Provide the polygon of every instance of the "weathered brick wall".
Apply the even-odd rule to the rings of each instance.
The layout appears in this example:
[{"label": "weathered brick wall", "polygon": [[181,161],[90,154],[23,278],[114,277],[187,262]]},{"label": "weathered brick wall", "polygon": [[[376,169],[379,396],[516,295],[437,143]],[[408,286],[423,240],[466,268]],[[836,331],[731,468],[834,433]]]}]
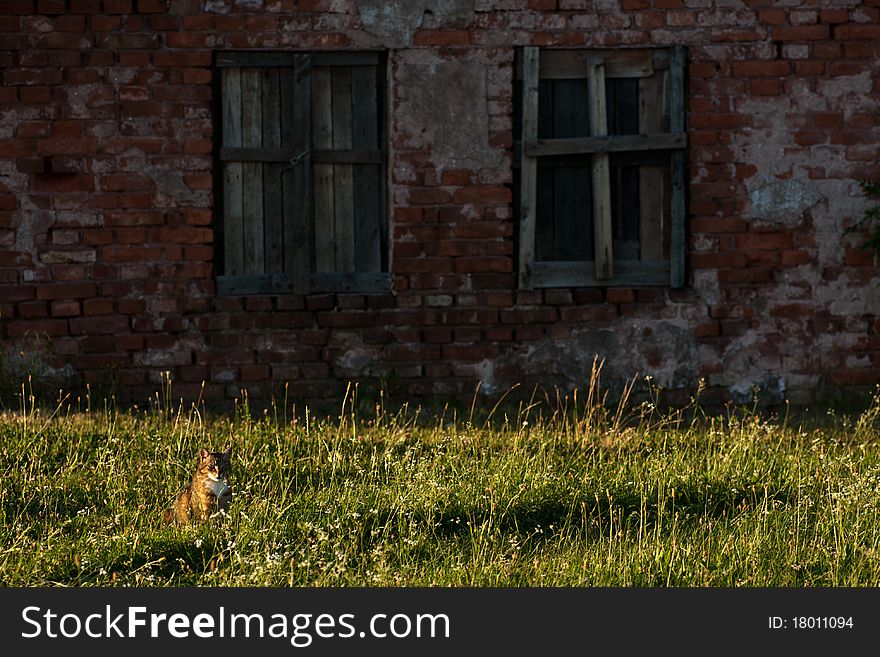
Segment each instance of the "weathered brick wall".
[{"label": "weathered brick wall", "polygon": [[[103,385],[123,396],[144,397],[171,371],[177,394],[231,397],[247,386],[253,395],[268,395],[289,380],[291,395],[326,397],[340,392],[347,380],[380,380],[414,394],[471,392],[477,379],[489,393],[516,383],[571,386],[584,382],[595,353],[607,358],[606,376],[652,375],[664,387],[688,389],[704,378],[718,398],[749,396],[753,385],[805,402],[826,386],[880,382],[880,271],[875,258],[856,248],[859,237],[843,233],[867,207],[856,180],[877,176],[880,133],[880,1],[672,0],[428,0],[418,3],[371,0],[3,0],[0,17],[0,316],[6,382],[29,372],[59,385]],[[390,218],[394,294],[226,297],[213,295],[213,49],[389,49]],[[516,229],[512,208],[512,99],[514,47],[530,45],[569,47],[688,46],[689,214],[689,286],[682,291],[648,288],[516,290],[515,273]]]}]

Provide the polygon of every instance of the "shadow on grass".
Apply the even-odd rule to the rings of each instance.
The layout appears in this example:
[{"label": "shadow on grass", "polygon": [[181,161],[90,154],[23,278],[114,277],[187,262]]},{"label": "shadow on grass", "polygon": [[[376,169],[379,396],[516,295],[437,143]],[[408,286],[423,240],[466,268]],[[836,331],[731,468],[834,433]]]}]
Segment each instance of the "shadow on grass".
[{"label": "shadow on grass", "polygon": [[151,538],[140,541],[135,549],[115,555],[98,563],[90,564],[88,568],[80,568],[74,560],[60,565],[46,576],[47,580],[61,584],[76,585],[86,582],[95,582],[99,577],[112,578],[114,573],[120,576],[119,583],[131,583],[132,578],[137,572],[161,580],[172,580],[175,585],[195,585],[209,568],[212,561],[215,563],[221,553],[212,543],[205,541],[198,546],[193,537],[179,538]]},{"label": "shadow on grass", "polygon": [[[687,484],[677,487],[674,494],[659,495],[656,487],[642,494],[631,489],[592,490],[576,494],[566,491],[518,501],[508,505],[501,499],[494,508],[488,503],[469,505],[453,502],[424,519],[438,538],[459,538],[489,529],[507,536],[519,536],[521,540],[547,540],[560,533],[579,532],[590,540],[597,540],[606,534],[612,522],[626,530],[641,521],[652,527],[659,523],[661,533],[669,532],[672,524],[665,521],[676,514],[679,523],[706,517],[721,519],[753,512],[766,501],[775,506],[788,506],[792,500],[790,491],[749,485],[733,486],[715,482]],[[378,513],[366,518],[362,533],[366,543],[375,529],[393,529],[400,520],[399,512],[381,508]]]},{"label": "shadow on grass", "polygon": [[90,487],[86,488],[75,485],[67,485],[63,488],[39,489],[24,489],[13,484],[3,506],[5,518],[24,516],[29,520],[44,521],[48,518],[73,518],[85,510],[101,513],[107,506],[107,496],[105,490],[90,483]]}]

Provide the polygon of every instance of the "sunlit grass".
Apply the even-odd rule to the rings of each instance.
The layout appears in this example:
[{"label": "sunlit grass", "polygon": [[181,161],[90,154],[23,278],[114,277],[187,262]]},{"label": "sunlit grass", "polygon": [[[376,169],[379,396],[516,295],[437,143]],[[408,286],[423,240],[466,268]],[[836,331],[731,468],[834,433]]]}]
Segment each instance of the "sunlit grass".
[{"label": "sunlit grass", "polygon": [[[23,393],[19,408],[0,415],[0,584],[7,586],[68,585],[214,585],[719,586],[865,586],[880,583],[878,495],[880,491],[880,449],[876,440],[877,403],[863,415],[806,426],[742,411],[706,418],[695,403],[687,412],[660,414],[649,404],[608,406],[592,388],[584,397],[430,414],[415,408],[364,407],[348,396],[333,416],[318,416],[287,401],[261,410],[242,401],[234,414],[213,416],[199,406],[175,405],[167,388],[146,408],[121,410],[80,400],[43,408]],[[199,447],[222,448],[232,445],[234,500],[228,517],[212,524],[179,528],[161,525],[162,510],[191,475]]]}]

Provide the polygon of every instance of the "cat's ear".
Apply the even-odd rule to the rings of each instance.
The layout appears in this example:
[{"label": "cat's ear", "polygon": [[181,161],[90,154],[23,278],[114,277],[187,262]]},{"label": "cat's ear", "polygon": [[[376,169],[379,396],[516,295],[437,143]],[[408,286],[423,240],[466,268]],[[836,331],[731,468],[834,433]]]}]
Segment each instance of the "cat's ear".
[{"label": "cat's ear", "polygon": [[209,455],[208,451],[204,449],[200,449],[200,460],[203,462],[208,459]]},{"label": "cat's ear", "polygon": [[229,458],[231,455],[232,448],[230,445],[225,451],[224,453],[223,453],[226,458]]}]

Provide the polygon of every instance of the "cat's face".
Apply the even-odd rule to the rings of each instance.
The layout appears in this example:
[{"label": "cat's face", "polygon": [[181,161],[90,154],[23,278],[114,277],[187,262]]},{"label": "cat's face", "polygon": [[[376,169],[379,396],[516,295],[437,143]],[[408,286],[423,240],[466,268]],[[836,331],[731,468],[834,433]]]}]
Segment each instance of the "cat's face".
[{"label": "cat's face", "polygon": [[221,481],[225,482],[229,477],[231,468],[230,465],[231,447],[224,452],[210,452],[204,449],[200,450],[200,455],[199,472],[212,481]]}]

